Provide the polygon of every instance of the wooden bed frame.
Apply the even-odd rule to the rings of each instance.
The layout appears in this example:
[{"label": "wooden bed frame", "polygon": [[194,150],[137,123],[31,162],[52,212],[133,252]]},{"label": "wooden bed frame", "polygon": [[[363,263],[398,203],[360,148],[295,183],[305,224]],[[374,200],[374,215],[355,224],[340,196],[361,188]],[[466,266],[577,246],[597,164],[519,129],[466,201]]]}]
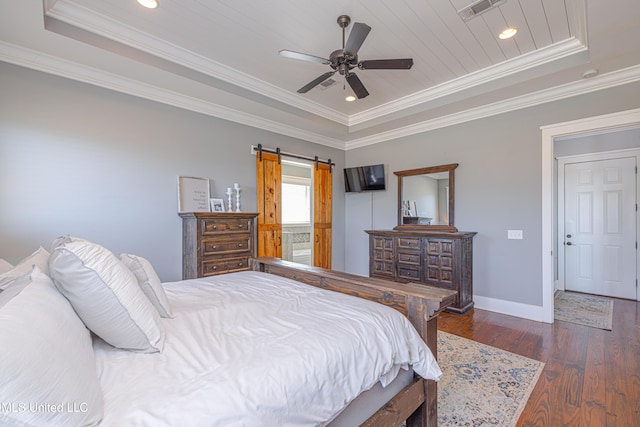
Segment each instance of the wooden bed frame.
[{"label": "wooden bed frame", "polygon": [[[437,358],[437,317],[440,312],[454,301],[456,292],[424,285],[404,284],[303,265],[269,257],[250,259],[250,269],[293,279],[314,286],[360,297],[389,306],[399,311],[408,318],[432,352]],[[399,426],[403,421],[407,421],[407,427],[437,427],[437,383],[432,380],[425,380],[417,376],[413,382],[398,393],[362,425],[367,427],[380,426]]]}]

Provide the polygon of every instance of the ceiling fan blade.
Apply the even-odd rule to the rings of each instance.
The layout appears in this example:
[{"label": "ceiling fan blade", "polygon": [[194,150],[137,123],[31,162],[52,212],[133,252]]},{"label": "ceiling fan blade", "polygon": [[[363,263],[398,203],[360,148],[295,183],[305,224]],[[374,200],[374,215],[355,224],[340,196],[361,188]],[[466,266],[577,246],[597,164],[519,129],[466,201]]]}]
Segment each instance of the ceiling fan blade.
[{"label": "ceiling fan blade", "polygon": [[358,68],[363,70],[380,69],[410,69],[413,64],[413,58],[407,58],[405,59],[396,59],[374,60],[368,60],[362,61],[358,63]]},{"label": "ceiling fan blade", "polygon": [[332,71],[323,74],[298,90],[297,92],[300,93],[305,93],[321,83],[325,80],[333,75],[337,71]]},{"label": "ceiling fan blade", "polygon": [[346,76],[347,81],[357,98],[360,99],[364,98],[370,94],[368,92],[356,74],[351,73]]},{"label": "ceiling fan blade", "polygon": [[365,39],[372,28],[363,23],[354,23],[354,24],[344,48],[344,53],[350,56],[356,56]]},{"label": "ceiling fan blade", "polygon": [[307,54],[292,51],[288,50],[280,50],[279,53],[282,56],[294,59],[303,60],[312,62],[316,62],[322,64],[326,64],[324,65],[330,64],[330,61],[327,59]]}]

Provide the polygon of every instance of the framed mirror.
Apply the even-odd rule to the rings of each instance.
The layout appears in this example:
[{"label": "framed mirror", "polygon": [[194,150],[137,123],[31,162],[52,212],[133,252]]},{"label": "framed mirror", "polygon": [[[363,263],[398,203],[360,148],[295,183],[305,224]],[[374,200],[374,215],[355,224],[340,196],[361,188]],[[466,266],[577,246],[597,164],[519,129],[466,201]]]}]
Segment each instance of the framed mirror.
[{"label": "framed mirror", "polygon": [[398,224],[395,229],[433,230],[448,231],[458,231],[454,225],[454,197],[455,171],[458,163],[393,172],[398,178]]}]

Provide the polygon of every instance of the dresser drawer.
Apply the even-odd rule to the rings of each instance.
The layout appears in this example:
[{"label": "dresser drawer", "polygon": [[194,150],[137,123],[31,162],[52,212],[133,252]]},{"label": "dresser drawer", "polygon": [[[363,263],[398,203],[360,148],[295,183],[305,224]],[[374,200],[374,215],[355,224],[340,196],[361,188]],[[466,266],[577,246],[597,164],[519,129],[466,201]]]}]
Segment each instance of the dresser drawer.
[{"label": "dresser drawer", "polygon": [[398,263],[415,265],[418,266],[420,265],[420,253],[412,252],[399,252],[398,255]]},{"label": "dresser drawer", "polygon": [[203,255],[222,254],[251,252],[251,239],[249,235],[245,238],[239,238],[231,240],[225,240],[215,239],[202,241],[202,251]]},{"label": "dresser drawer", "polygon": [[421,279],[420,270],[415,268],[411,268],[411,267],[398,264],[398,277],[404,279],[408,279],[418,281],[422,280]]},{"label": "dresser drawer", "polygon": [[204,260],[202,263],[202,276],[204,277],[224,273],[246,270],[249,268],[248,262],[249,258],[247,257],[240,257],[238,258],[230,258],[222,259]]},{"label": "dresser drawer", "polygon": [[420,249],[421,243],[421,239],[419,238],[407,237],[401,237],[397,238],[397,247],[399,250],[402,249]]},{"label": "dresser drawer", "polygon": [[213,220],[211,219],[203,220],[203,225],[201,228],[202,235],[213,235],[218,233],[241,232],[249,232],[252,223],[248,220],[239,218],[225,218],[223,219],[217,219]]}]

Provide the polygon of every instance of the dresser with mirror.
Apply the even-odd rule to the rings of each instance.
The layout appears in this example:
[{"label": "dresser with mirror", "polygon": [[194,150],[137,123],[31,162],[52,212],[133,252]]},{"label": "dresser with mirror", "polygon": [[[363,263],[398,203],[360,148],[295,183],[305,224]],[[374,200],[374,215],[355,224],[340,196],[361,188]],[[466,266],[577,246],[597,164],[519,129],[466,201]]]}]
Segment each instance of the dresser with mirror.
[{"label": "dresser with mirror", "polygon": [[449,307],[448,311],[460,314],[466,313],[473,308],[473,277],[472,272],[473,238],[477,232],[458,231],[454,225],[455,201],[455,170],[459,164],[444,165],[394,172],[398,179],[398,225],[391,230],[368,230],[370,247],[369,256],[369,276],[401,282],[421,283],[458,291],[454,304]]}]

